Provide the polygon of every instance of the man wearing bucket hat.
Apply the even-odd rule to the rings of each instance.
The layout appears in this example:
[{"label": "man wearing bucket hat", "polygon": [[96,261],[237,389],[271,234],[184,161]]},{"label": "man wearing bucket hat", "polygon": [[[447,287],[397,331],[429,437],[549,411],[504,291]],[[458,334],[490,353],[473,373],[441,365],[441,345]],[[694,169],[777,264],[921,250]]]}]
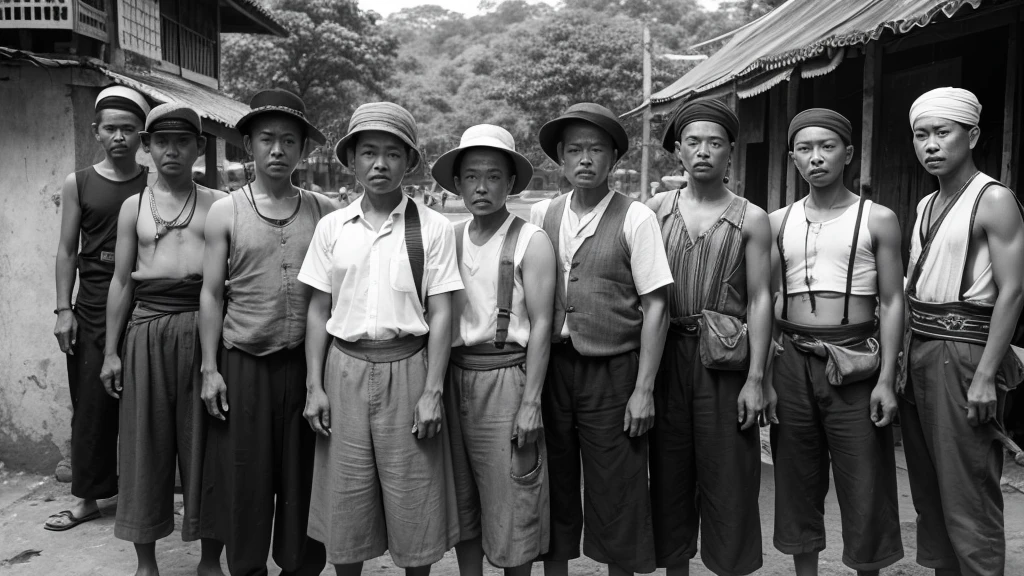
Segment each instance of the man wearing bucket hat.
[{"label": "man wearing bucket hat", "polygon": [[363,562],[390,551],[393,561],[412,575],[424,574],[458,541],[459,529],[447,427],[442,408],[442,391],[451,345],[451,292],[463,289],[455,258],[455,240],[451,225],[444,216],[416,204],[401,191],[402,180],[420,164],[415,120],[407,110],[390,102],[360,105],[350,120],[348,132],[336,145],[337,158],[352,171],[365,191],[360,200],[326,217],[319,224],[297,279],[314,288],[309,305],[306,347],[308,369],[306,419],[318,434],[308,534],[326,544],[328,558],[340,576],[359,574]]},{"label": "man wearing bucket hat", "polygon": [[254,158],[255,180],[214,204],[207,221],[200,317],[202,352],[203,399],[211,416],[204,465],[201,535],[224,541],[231,575],[264,575],[273,534],[273,560],[289,575],[318,575],[325,564],[324,547],[306,536],[315,437],[301,417],[305,401],[306,366],[303,349],[310,289],[295,279],[318,221],[336,207],[324,196],[292,186],[290,176],[312,142],[323,144],[326,138],[307,120],[302,99],[284,89],[258,92],[250,102],[251,111],[237,122],[247,152]]},{"label": "man wearing bucket hat", "polygon": [[555,278],[553,249],[543,230],[509,213],[505,200],[528,187],[534,170],[526,158],[515,151],[513,136],[501,127],[486,124],[471,127],[464,133],[459,146],[441,156],[432,167],[432,176],[443,188],[461,196],[473,219],[456,225],[456,248],[464,289],[453,294],[452,348],[445,399],[450,432],[461,532],[456,550],[462,576],[481,576],[483,555],[509,575],[529,575],[533,561],[548,550],[550,529],[546,450],[542,435],[541,396],[549,354]]},{"label": "man wearing bucket hat", "polygon": [[[119,215],[114,274],[108,292],[105,354],[100,376],[109,395],[120,399],[120,494],[114,536],[135,543],[140,573],[156,573],[155,542],[171,533],[176,523],[173,504],[176,466],[180,471],[184,503],[182,540],[198,540],[201,475],[207,418],[200,397],[199,353],[197,321],[204,249],[203,230],[211,205],[226,194],[197,185],[192,180],[192,166],[205,147],[200,116],[194,109],[174,102],[155,107],[148,116],[141,139],[158,172],[155,184],[125,201]],[[222,543],[204,537],[199,574],[219,574]],[[122,372],[120,336],[130,313],[131,319],[124,338],[124,363]]]},{"label": "man wearing bucket hat", "polygon": [[[539,136],[541,147],[561,168],[574,189],[566,195],[536,204],[531,210],[531,222],[544,228],[556,252],[556,289],[550,362],[542,403],[550,472],[552,533],[545,569],[548,576],[566,575],[569,559],[579,557],[580,536],[586,521],[583,551],[588,557],[609,565],[610,574],[654,571],[655,557],[648,478],[648,449],[646,433],[654,423],[653,388],[667,333],[667,287],[673,281],[655,215],[649,208],[609,189],[608,174],[628,149],[628,135],[613,113],[600,105],[585,103],[572,106],[566,113],[542,126]],[[579,487],[581,456],[585,492],[581,507]]]},{"label": "man wearing bucket hat", "polygon": [[[117,472],[118,402],[106,394],[99,376],[103,355],[107,290],[114,267],[114,255],[118,214],[123,201],[141,192],[147,181],[147,170],[137,164],[136,155],[141,142],[140,135],[150,108],[145,98],[134,90],[120,85],[102,89],[95,101],[95,120],[92,126],[96,140],[102,145],[104,157],[100,163],[68,175],[62,189],[61,228],[56,260],[56,324],[54,330],[61,351],[66,354],[70,395],[73,411],[71,430],[71,453],[66,455],[71,467],[72,494],[79,499],[75,505],[50,517],[45,524],[47,530],[62,531],[100,516],[96,500],[116,496],[118,480]],[[76,273],[79,285],[74,307],[72,303]]]}]

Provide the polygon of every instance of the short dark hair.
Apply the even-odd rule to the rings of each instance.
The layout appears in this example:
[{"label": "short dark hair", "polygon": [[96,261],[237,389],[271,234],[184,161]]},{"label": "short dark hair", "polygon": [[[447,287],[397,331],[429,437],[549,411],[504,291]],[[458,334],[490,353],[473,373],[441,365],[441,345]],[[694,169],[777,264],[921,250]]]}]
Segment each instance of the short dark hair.
[{"label": "short dark hair", "polygon": [[[516,176],[515,163],[511,155],[504,151],[492,148],[487,150],[501,153],[500,154],[505,160],[507,169],[509,176]],[[453,163],[453,175],[456,177],[460,177],[463,159],[465,154],[471,149],[464,150],[457,154]]]}]

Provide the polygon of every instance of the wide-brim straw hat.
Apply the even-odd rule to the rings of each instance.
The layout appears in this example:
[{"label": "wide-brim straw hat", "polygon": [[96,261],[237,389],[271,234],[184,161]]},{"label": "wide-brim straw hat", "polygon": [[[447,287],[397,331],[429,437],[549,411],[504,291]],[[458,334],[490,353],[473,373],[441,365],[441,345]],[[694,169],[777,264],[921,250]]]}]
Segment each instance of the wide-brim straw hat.
[{"label": "wide-brim straw hat", "polygon": [[292,92],[281,89],[270,89],[259,92],[253,96],[250,102],[251,111],[242,117],[236,124],[237,130],[244,136],[247,132],[247,126],[257,117],[271,113],[277,113],[290,116],[298,120],[305,126],[308,139],[322,145],[326,143],[326,136],[307,119],[305,105],[301,98]]},{"label": "wide-brim straw hat", "polygon": [[349,164],[347,150],[355,144],[356,137],[362,132],[373,131],[378,131],[392,134],[400,139],[411,149],[413,156],[407,168],[407,173],[414,171],[419,165],[421,158],[417,142],[417,132],[415,119],[410,112],[401,106],[390,102],[376,102],[361,105],[355,111],[350,120],[347,134],[335,145],[335,153],[339,161],[345,166],[351,169]]},{"label": "wide-brim straw hat", "polygon": [[562,140],[562,134],[566,125],[573,122],[583,121],[595,125],[610,135],[615,145],[617,153],[616,161],[622,158],[628,150],[629,142],[627,133],[615,114],[606,107],[593,103],[580,103],[572,106],[563,114],[557,118],[548,122],[542,126],[538,137],[541,147],[547,156],[557,163],[559,162],[557,150],[558,145]]},{"label": "wide-brim straw hat", "polygon": [[437,183],[450,192],[458,194],[455,183],[454,167],[459,156],[471,148],[484,148],[498,150],[507,154],[513,160],[515,175],[515,182],[509,195],[517,195],[527,188],[532,180],[534,170],[532,165],[527,158],[515,150],[515,144],[513,136],[506,130],[498,126],[487,124],[481,124],[469,128],[463,134],[458,147],[443,154],[434,164],[431,171],[432,176]]}]

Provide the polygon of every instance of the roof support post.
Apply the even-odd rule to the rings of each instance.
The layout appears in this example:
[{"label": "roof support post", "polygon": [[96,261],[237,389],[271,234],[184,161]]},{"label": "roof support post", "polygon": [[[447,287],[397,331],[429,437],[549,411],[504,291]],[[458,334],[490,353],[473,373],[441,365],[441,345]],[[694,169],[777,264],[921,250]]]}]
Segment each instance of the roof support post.
[{"label": "roof support post", "polygon": [[644,23],[642,29],[642,58],[643,80],[643,96],[648,105],[644,107],[642,114],[643,119],[642,128],[641,157],[641,168],[639,198],[644,203],[649,197],[649,187],[650,135],[652,111],[650,102],[651,96],[652,71],[651,64],[651,39],[648,25]]},{"label": "roof support post", "polygon": [[[787,84],[786,101],[786,111],[785,124],[782,129],[787,133],[789,124],[798,112],[799,98],[799,90],[800,76],[799,67],[795,67]],[[797,198],[797,194],[800,176],[798,173],[794,162],[790,161],[787,154],[786,160],[787,167],[785,192],[786,190],[785,204],[788,205],[794,202]],[[788,139],[785,143],[785,150],[788,154],[789,146]]]},{"label": "roof support post", "polygon": [[780,208],[783,192],[785,168],[788,162],[786,146],[786,105],[782,87],[775,87],[769,91],[768,132],[769,153],[768,166],[767,199],[767,211],[770,213]]},{"label": "roof support post", "polygon": [[[742,129],[735,136],[734,147],[731,154],[730,169],[728,176],[732,184],[732,189],[734,193],[740,196],[744,196],[744,187],[743,178],[745,174],[745,143],[742,138]],[[727,102],[730,107],[736,114],[738,118],[740,113],[738,102],[737,87],[735,80],[732,84],[732,89],[727,96]],[[740,118],[741,127],[744,119]]]},{"label": "roof support post", "polygon": [[875,137],[880,120],[882,46],[879,41],[872,41],[865,46],[864,51],[865,57],[863,75],[863,84],[861,142],[860,188],[857,192],[862,195],[869,198],[873,196],[872,182],[872,160]]},{"label": "roof support post", "polygon": [[1018,94],[1020,59],[1019,23],[1015,21],[1008,26],[1008,43],[1006,77],[1004,104],[1002,142],[1002,151],[1000,167],[1000,181],[1015,191],[1019,181],[1019,169],[1015,170],[1015,160],[1019,155],[1020,141],[1021,113]]},{"label": "roof support post", "polygon": [[208,133],[206,135],[205,164],[205,174],[201,184],[211,189],[218,189],[218,137]]}]

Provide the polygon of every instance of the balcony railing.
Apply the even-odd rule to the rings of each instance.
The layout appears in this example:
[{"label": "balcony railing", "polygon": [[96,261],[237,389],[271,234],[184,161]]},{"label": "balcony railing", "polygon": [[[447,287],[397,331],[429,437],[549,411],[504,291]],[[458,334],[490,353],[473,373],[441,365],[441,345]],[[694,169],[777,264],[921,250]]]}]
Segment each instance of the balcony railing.
[{"label": "balcony railing", "polygon": [[106,4],[105,0],[0,0],[0,29],[58,29],[69,30],[104,41],[107,41]]},{"label": "balcony railing", "polygon": [[208,38],[168,17],[161,15],[161,42],[162,59],[169,63],[177,65],[184,69],[212,78],[218,78],[219,73],[218,50],[217,39]]}]

